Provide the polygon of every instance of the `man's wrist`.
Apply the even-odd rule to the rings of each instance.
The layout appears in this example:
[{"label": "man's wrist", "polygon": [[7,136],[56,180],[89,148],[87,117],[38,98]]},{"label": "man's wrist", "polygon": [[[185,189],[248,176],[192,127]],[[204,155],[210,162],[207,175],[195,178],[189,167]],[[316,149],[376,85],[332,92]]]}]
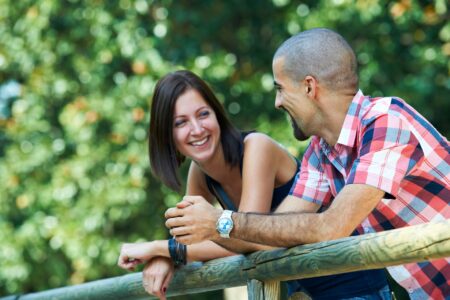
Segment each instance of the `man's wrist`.
[{"label": "man's wrist", "polygon": [[211,241],[215,242],[221,239],[220,235],[217,230],[216,227],[217,222],[220,217],[222,214],[223,210],[219,209],[215,208],[217,209],[214,209],[214,215],[212,219],[213,223],[213,226],[209,227],[211,230],[211,234],[209,238]]},{"label": "man's wrist", "polygon": [[233,225],[233,229],[230,233],[230,238],[237,238],[239,232],[240,222],[243,215],[245,215],[245,213],[239,212],[233,212],[232,216],[231,217],[233,221],[234,227]]}]

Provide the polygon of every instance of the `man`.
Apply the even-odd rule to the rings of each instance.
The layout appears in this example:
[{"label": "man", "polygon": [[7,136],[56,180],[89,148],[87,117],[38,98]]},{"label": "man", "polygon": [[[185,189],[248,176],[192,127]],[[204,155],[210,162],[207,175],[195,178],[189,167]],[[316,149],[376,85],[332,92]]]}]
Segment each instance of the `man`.
[{"label": "man", "polygon": [[[396,97],[370,98],[358,90],[357,63],[352,49],[340,35],[328,29],[312,29],[289,38],[276,52],[273,61],[273,71],[277,92],[275,106],[285,110],[291,117],[295,136],[299,139],[312,138],[303,159],[301,168],[290,194],[283,203],[282,211],[297,211],[307,203],[320,209],[320,213],[288,213],[269,215],[260,215],[248,213],[233,213],[231,219],[199,197],[186,197],[180,204],[166,212],[167,225],[179,242],[188,244],[210,239],[234,251],[243,252],[253,249],[251,244],[244,241],[284,247],[335,239],[350,235],[355,228],[364,233],[386,230],[450,218],[450,145],[427,120],[402,100]],[[450,259],[440,259],[431,262],[415,263],[388,268],[390,273],[408,292],[412,299],[442,299],[450,297]],[[231,239],[221,237],[228,235]]]}]

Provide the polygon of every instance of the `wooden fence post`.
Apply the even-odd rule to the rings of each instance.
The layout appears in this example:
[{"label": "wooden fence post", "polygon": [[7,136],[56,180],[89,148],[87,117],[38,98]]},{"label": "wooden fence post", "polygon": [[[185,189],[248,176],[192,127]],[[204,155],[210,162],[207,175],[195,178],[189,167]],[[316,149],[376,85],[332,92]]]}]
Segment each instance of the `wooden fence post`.
[{"label": "wooden fence post", "polygon": [[247,282],[248,300],[280,300],[280,282],[275,280],[265,281],[261,281],[254,279],[252,279]]}]

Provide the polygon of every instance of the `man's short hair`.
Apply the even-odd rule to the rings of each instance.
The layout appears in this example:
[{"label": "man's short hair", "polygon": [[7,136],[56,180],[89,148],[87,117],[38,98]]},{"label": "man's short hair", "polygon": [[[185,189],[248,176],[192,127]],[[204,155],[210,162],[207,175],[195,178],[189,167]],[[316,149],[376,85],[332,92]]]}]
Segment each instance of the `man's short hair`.
[{"label": "man's short hair", "polygon": [[330,89],[347,89],[351,88],[356,91],[358,87],[357,61],[353,50],[342,36],[331,30],[323,28],[317,28],[302,32],[286,40],[277,50],[274,56],[274,60],[282,57],[285,59],[283,72],[291,79],[298,82],[308,75],[315,77],[321,84]]}]

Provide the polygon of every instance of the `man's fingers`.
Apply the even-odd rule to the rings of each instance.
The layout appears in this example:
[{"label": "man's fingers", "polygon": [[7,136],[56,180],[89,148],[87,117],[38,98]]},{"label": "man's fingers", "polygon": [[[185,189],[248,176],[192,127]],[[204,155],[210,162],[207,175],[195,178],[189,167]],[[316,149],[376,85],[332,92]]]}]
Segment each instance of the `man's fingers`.
[{"label": "man's fingers", "polygon": [[173,236],[180,236],[190,234],[192,233],[192,228],[185,226],[182,226],[178,227],[172,227],[170,230],[170,234]]},{"label": "man's fingers", "polygon": [[176,204],[176,207],[180,209],[182,209],[189,206],[194,204],[194,201],[190,199],[183,199],[183,200]]},{"label": "man's fingers", "polygon": [[167,219],[169,218],[182,217],[184,214],[183,210],[176,207],[172,207],[174,208],[169,208],[165,213],[165,218]]},{"label": "man's fingers", "polygon": [[193,239],[193,235],[187,234],[188,235],[175,236],[176,241],[183,244],[187,245],[191,245],[195,243],[199,242],[201,241],[196,241]]},{"label": "man's fingers", "polygon": [[166,211],[165,216],[167,218],[182,216],[184,215],[183,209],[184,209],[190,206],[204,203],[208,203],[203,197],[199,196],[184,196],[182,201],[178,202],[175,208],[170,208]]},{"label": "man's fingers", "polygon": [[186,221],[181,217],[173,217],[175,218],[170,218],[166,220],[165,224],[168,229],[171,229],[177,227],[184,226],[186,225]]}]

